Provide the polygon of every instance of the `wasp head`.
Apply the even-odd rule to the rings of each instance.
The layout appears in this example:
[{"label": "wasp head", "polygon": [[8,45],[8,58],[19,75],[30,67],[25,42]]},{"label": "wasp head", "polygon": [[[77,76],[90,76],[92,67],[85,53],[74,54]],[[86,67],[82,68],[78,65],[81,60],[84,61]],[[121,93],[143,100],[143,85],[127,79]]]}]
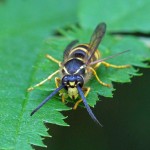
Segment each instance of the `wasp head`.
[{"label": "wasp head", "polygon": [[76,99],[78,97],[78,93],[77,86],[78,84],[82,89],[83,83],[84,85],[84,81],[82,77],[83,76],[77,75],[65,75],[62,79],[62,83],[65,87],[67,89],[69,97],[72,99]]},{"label": "wasp head", "polygon": [[83,86],[84,82],[83,77],[79,75],[65,75],[62,79],[62,84],[66,86],[64,87],[69,87],[73,88],[77,86],[78,84],[81,88]]}]

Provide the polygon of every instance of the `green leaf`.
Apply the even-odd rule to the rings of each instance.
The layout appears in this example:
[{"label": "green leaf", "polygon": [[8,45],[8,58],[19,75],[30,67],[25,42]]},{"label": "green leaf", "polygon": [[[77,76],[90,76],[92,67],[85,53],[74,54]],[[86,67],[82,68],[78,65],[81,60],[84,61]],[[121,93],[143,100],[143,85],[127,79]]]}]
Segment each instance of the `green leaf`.
[{"label": "green leaf", "polygon": [[[44,126],[43,121],[61,125],[69,126],[62,120],[66,118],[59,111],[70,109],[58,100],[54,102],[52,101],[46,106],[44,111],[42,114],[30,117],[31,110],[42,100],[50,93],[37,92],[36,97],[32,97],[32,94],[28,96],[27,89],[31,83],[33,71],[32,73],[32,65],[39,61],[38,60],[37,57],[42,44],[43,39],[47,37],[50,31],[57,28],[70,24],[76,21],[76,2],[71,1],[64,5],[63,1],[52,1],[46,0],[43,2],[39,0],[25,1],[15,0],[11,0],[0,4],[0,21],[1,19],[0,28],[0,95],[0,121],[1,119],[0,128],[0,149],[17,149],[28,150],[32,149],[31,144],[41,146],[45,146],[42,141],[41,136],[48,137],[48,129]],[[56,11],[55,7],[59,8]],[[58,4],[62,3],[62,5]]]},{"label": "green leaf", "polygon": [[[27,1],[13,0],[0,2],[0,51],[0,117],[1,122],[0,127],[0,149],[17,149],[28,150],[33,149],[31,145],[35,145],[45,147],[42,141],[44,137],[50,137],[44,124],[45,122],[64,126],[69,126],[64,121],[65,117],[59,112],[69,110],[71,109],[61,102],[61,98],[57,95],[36,113],[34,116],[30,117],[31,111],[46,97],[55,89],[54,79],[48,82],[31,93],[27,93],[27,89],[28,87],[37,83],[45,78],[59,68],[58,65],[45,59],[45,54],[48,53],[54,57],[61,61],[63,56],[63,52],[66,45],[71,41],[75,39],[79,39],[80,43],[84,42],[88,43],[94,27],[93,24],[95,25],[100,22],[92,22],[92,18],[87,11],[85,19],[80,17],[81,9],[78,13],[81,20],[80,24],[92,30],[87,30],[79,29],[73,26],[73,30],[69,31],[61,30],[64,27],[70,26],[77,22],[77,1],[65,1],[61,0],[57,1],[51,0],[53,1],[46,0],[42,2],[38,0]],[[130,52],[110,60],[108,62],[120,65],[125,64],[129,64],[142,67],[148,67],[143,61],[150,59],[150,53],[143,43],[142,43],[137,39],[130,37],[120,39],[107,35],[102,42],[99,48],[103,57],[128,49],[132,50]],[[140,75],[135,68],[131,68],[120,70],[109,68],[106,69],[103,65],[96,71],[102,80],[107,83],[111,83],[112,81],[124,83],[125,82],[130,82],[130,78],[134,75]],[[112,97],[112,92],[115,88],[107,88],[100,85],[93,76],[86,86],[91,86],[91,91],[87,98],[89,105],[94,106],[98,99],[97,94],[98,94],[108,97]],[[51,37],[54,30],[59,28],[62,33],[63,32],[64,37],[47,38],[50,33]],[[86,5],[82,5],[83,11],[86,7],[90,8],[86,0]],[[89,16],[90,23],[86,20]],[[44,44],[42,43],[45,38]],[[51,133],[51,128],[49,132]],[[114,26],[113,21],[112,24]]]},{"label": "green leaf", "polygon": [[81,0],[80,2],[79,13],[78,13],[80,20],[81,25],[85,28],[91,28],[96,25],[100,22],[106,22],[108,26],[108,30],[111,31],[135,32],[146,32],[144,33],[150,32],[150,30],[149,26],[150,22],[149,15],[145,14],[150,14],[150,10],[149,8],[150,2],[149,0],[139,1],[135,0],[129,1],[123,1],[117,0],[109,1],[97,0],[93,0],[91,4],[91,0]]}]

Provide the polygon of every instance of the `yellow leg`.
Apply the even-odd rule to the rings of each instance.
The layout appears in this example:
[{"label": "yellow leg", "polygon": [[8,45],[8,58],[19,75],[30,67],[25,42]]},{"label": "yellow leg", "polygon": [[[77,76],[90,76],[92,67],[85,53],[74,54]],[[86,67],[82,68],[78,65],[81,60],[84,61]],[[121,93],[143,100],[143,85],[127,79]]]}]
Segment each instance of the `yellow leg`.
[{"label": "yellow leg", "polygon": [[129,65],[116,65],[110,64],[106,62],[102,61],[104,62],[100,62],[107,67],[117,68],[118,69],[129,68],[131,66]]},{"label": "yellow leg", "polygon": [[37,87],[41,86],[42,85],[49,80],[55,75],[58,73],[59,73],[60,70],[55,71],[53,74],[52,74],[49,76],[44,80],[37,84],[32,87],[28,88],[28,91],[32,91],[33,90]]},{"label": "yellow leg", "polygon": [[60,78],[56,77],[55,78],[55,82],[57,89],[59,87],[60,83]]},{"label": "yellow leg", "polygon": [[88,68],[92,71],[92,72],[96,78],[99,83],[104,86],[109,87],[112,85],[105,83],[100,80],[95,70],[91,67]]},{"label": "yellow leg", "polygon": [[[60,78],[56,77],[55,80],[56,87],[58,88],[60,84],[60,80],[61,82]],[[62,98],[62,102],[65,103],[65,99],[63,94],[60,93],[60,95]]]},{"label": "yellow leg", "polygon": [[46,54],[46,58],[47,58],[52,61],[56,63],[60,66],[61,66],[61,62],[54,58],[48,54]]},{"label": "yellow leg", "polygon": [[62,95],[62,102],[65,103],[65,98],[63,94]]},{"label": "yellow leg", "polygon": [[[84,90],[85,92],[84,96],[86,97],[90,91],[90,87],[86,88],[82,88],[83,92]],[[73,108],[74,110],[77,109],[77,108],[80,102],[81,104],[82,100],[81,98],[80,100],[78,100],[75,104]]]}]

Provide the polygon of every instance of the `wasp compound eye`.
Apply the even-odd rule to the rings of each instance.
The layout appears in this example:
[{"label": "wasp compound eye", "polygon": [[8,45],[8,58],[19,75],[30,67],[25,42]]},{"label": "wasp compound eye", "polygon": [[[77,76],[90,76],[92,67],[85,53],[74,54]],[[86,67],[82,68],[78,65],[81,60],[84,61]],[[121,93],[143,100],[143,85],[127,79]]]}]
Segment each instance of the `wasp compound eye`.
[{"label": "wasp compound eye", "polygon": [[68,81],[68,76],[67,75],[63,77],[62,80],[62,84],[65,84],[66,85]]},{"label": "wasp compound eye", "polygon": [[83,78],[79,75],[76,77],[77,83],[81,88],[83,86],[84,82]]},{"label": "wasp compound eye", "polygon": [[64,76],[62,80],[62,81],[67,82],[68,80],[68,76]]}]

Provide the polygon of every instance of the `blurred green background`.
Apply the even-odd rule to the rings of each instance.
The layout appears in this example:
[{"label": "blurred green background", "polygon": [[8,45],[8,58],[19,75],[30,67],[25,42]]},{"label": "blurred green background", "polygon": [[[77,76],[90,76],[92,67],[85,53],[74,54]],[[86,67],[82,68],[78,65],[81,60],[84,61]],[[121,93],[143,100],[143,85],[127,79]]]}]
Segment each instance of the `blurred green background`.
[{"label": "blurred green background", "polygon": [[[91,0],[57,0],[47,0],[43,1],[37,0],[1,0],[0,3],[0,99],[1,103],[0,108],[0,117],[1,121],[0,126],[0,145],[0,149],[18,149],[12,146],[14,142],[21,144],[25,142],[26,136],[24,133],[24,138],[19,139],[20,134],[18,134],[19,127],[21,131],[29,131],[31,129],[20,128],[21,120],[15,123],[12,122],[20,115],[21,108],[24,104],[25,93],[30,81],[30,75],[32,71],[32,64],[36,63],[37,56],[43,44],[47,38],[55,36],[54,33],[59,29],[68,27],[77,24],[86,30],[89,28],[91,29],[100,22],[105,21],[108,26],[108,32],[121,32],[133,35],[141,39],[141,34],[144,38],[144,42],[148,40],[147,44],[150,46],[149,38],[150,36],[150,21],[149,17],[150,11],[150,1],[148,0],[141,1],[141,0],[126,1],[120,0],[107,1],[97,0],[89,1]],[[134,77],[131,83],[123,84],[113,84],[116,89],[113,99],[107,98],[100,96],[102,101],[98,102],[93,111],[97,117],[102,123],[105,126],[102,128],[96,125],[90,118],[85,109],[80,108],[76,111],[71,111],[63,112],[64,116],[69,116],[65,120],[71,127],[63,127],[50,124],[45,124],[49,128],[49,133],[53,138],[46,138],[44,141],[48,148],[47,149],[58,150],[62,149],[67,150],[74,150],[79,149],[94,150],[98,149],[107,150],[150,150],[150,145],[149,141],[150,137],[150,87],[150,73],[149,69],[139,69],[144,75],[140,77]],[[29,150],[28,146],[21,148]],[[35,149],[45,149],[34,146]],[[35,135],[35,141],[31,144],[36,143],[36,138],[39,140]],[[28,127],[25,122],[24,127]],[[18,135],[13,137],[12,135]]]}]

